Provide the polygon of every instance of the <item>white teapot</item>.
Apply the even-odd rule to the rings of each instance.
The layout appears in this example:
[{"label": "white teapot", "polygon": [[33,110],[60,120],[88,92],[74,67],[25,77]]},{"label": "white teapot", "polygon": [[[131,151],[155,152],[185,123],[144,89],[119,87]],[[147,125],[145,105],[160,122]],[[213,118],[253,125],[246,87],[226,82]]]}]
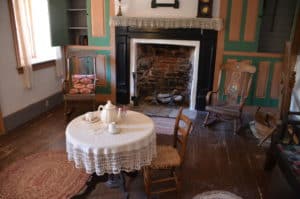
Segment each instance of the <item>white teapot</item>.
[{"label": "white teapot", "polygon": [[99,115],[100,113],[100,118],[102,122],[108,124],[113,122],[117,122],[118,118],[118,114],[119,115],[116,109],[116,106],[112,104],[110,100],[108,100],[106,105],[101,105],[98,107]]}]

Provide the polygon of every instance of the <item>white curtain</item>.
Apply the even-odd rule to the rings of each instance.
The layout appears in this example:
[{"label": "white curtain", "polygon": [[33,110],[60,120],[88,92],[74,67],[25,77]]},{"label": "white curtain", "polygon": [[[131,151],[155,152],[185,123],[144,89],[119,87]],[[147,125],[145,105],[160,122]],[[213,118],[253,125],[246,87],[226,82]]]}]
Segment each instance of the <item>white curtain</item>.
[{"label": "white curtain", "polygon": [[16,28],[19,56],[19,62],[20,66],[18,67],[22,67],[24,72],[23,77],[24,75],[24,84],[26,88],[31,88],[32,84],[32,67],[31,60],[34,54],[35,54],[35,50],[32,44],[34,43],[33,40],[33,32],[31,26],[32,22],[31,11],[31,0],[12,0],[13,5]]}]

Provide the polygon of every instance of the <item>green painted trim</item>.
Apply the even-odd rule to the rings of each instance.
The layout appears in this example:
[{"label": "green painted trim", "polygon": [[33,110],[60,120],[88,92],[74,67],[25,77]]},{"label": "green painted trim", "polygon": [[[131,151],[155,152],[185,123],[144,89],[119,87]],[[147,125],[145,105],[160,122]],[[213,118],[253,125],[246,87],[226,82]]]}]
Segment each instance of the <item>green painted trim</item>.
[{"label": "green painted trim", "polygon": [[260,62],[263,61],[267,61],[274,62],[283,61],[283,59],[282,58],[274,57],[257,57],[250,55],[249,56],[243,55],[244,56],[236,55],[224,55],[224,59],[237,59],[238,61],[241,60],[252,60]]},{"label": "green painted trim", "polygon": [[95,91],[96,89],[96,93],[107,94],[111,94],[111,52],[107,50],[101,50],[97,51],[97,54],[105,55],[106,57],[106,85],[97,85]]},{"label": "green painted trim", "polygon": [[227,50],[228,48],[229,37],[230,25],[231,10],[232,4],[232,0],[228,0],[227,12],[226,21],[225,32],[224,45],[224,49]]},{"label": "green painted trim", "polygon": [[254,103],[249,105],[253,105],[265,107],[278,107],[279,103],[279,100],[277,99],[270,99],[260,98],[256,98]]},{"label": "green painted trim", "polygon": [[[259,98],[255,97],[255,92],[258,85],[257,84],[257,73],[254,74],[252,83],[246,103],[248,105],[253,105],[269,107],[277,107],[280,100],[271,98],[271,89],[272,79],[274,71],[274,63],[282,61],[282,58],[259,57],[243,56],[225,55],[224,58],[224,62],[225,62],[229,59],[235,59],[239,61],[242,60],[251,60],[253,65],[257,68],[258,68],[258,64],[262,61],[268,61],[271,63],[269,73],[266,89],[266,96],[263,98]],[[222,75],[221,80],[221,85],[223,85],[220,89],[220,99],[224,100],[227,98],[224,94],[225,75]]]},{"label": "green painted trim", "polygon": [[243,41],[244,43],[244,37],[246,24],[247,8],[247,2],[248,4],[247,0],[243,0],[242,11],[243,14],[242,15],[241,21],[240,36],[240,41]]},{"label": "green painted trim", "polygon": [[271,98],[271,87],[272,79],[274,71],[274,62],[272,62],[269,67],[269,71],[267,83],[266,90],[266,98],[270,100]]},{"label": "green painted trim", "polygon": [[89,0],[87,0],[87,10],[88,14],[87,18],[88,30],[88,44],[92,46],[110,46],[110,37],[111,39],[110,31],[110,27],[109,23],[110,19],[110,2],[109,0],[105,0],[105,6],[104,10],[105,14],[105,36],[103,37],[92,37],[91,32],[91,1]]}]

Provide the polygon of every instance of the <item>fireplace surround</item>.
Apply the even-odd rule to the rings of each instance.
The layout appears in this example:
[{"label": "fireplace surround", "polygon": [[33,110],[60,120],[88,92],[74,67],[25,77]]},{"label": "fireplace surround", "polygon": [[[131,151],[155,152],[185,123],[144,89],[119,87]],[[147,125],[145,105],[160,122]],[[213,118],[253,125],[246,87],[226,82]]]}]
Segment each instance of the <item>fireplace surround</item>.
[{"label": "fireplace surround", "polygon": [[214,75],[215,55],[216,51],[217,31],[213,30],[200,29],[196,28],[182,28],[166,29],[146,28],[142,28],[126,26],[120,26],[116,28],[116,81],[117,103],[122,104],[129,104],[133,96],[130,88],[132,83],[131,78],[132,76],[130,68],[136,66],[131,66],[132,44],[132,39],[146,39],[171,40],[198,41],[200,44],[198,60],[197,84],[195,86],[195,97],[194,106],[190,106],[190,109],[204,110],[205,104],[205,97],[208,91],[212,89],[213,79]]}]

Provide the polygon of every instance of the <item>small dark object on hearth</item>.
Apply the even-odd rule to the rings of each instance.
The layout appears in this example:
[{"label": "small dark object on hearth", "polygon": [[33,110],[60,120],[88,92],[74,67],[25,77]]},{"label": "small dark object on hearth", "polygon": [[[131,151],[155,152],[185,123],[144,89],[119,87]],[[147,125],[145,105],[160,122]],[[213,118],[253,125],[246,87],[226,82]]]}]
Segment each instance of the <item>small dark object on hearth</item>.
[{"label": "small dark object on hearth", "polygon": [[133,101],[133,105],[136,106],[138,106],[138,97],[136,96],[132,96],[131,99]]}]

